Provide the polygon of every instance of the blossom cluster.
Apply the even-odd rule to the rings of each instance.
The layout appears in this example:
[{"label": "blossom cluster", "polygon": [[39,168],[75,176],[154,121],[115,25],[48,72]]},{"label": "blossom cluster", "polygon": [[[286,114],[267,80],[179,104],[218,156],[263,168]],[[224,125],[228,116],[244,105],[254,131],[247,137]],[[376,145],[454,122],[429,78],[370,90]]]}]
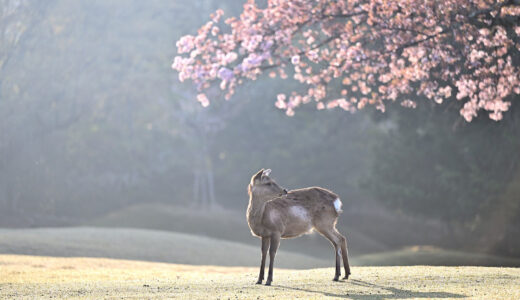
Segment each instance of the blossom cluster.
[{"label": "blossom cluster", "polygon": [[291,78],[305,87],[301,91],[278,95],[275,105],[291,116],[299,105],[314,102],[318,110],[339,108],[352,112],[371,104],[383,112],[388,101],[397,101],[406,107],[415,107],[417,99],[423,97],[440,104],[445,100],[462,101],[460,113],[469,122],[481,111],[486,111],[491,119],[499,121],[508,109],[513,95],[520,93],[520,27],[517,23],[520,17],[520,6],[511,0],[422,0],[340,0],[336,1],[316,0],[268,0],[266,7],[259,7],[254,0],[249,0],[238,18],[233,17],[223,20],[223,11],[219,10],[211,15],[211,20],[199,29],[196,36],[186,35],[177,42],[178,55],[171,66],[179,73],[179,80],[192,80],[199,90],[198,101],[207,106],[209,101],[203,92],[215,84],[219,85],[229,99],[244,80],[255,80],[265,73],[272,77]]}]

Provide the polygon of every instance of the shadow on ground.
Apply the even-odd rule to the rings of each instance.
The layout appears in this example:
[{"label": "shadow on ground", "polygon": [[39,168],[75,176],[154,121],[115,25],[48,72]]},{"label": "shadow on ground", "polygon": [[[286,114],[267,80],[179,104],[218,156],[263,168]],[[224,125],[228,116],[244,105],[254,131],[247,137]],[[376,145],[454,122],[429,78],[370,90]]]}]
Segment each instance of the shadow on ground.
[{"label": "shadow on ground", "polygon": [[301,291],[311,293],[320,294],[324,296],[349,299],[368,300],[389,299],[423,298],[427,299],[434,298],[464,298],[468,296],[459,294],[444,292],[421,292],[396,288],[394,287],[387,287],[359,280],[349,280],[348,283],[364,287],[387,291],[390,293],[372,294],[346,293],[344,294],[333,293],[322,291],[276,285],[274,287],[283,289]]}]

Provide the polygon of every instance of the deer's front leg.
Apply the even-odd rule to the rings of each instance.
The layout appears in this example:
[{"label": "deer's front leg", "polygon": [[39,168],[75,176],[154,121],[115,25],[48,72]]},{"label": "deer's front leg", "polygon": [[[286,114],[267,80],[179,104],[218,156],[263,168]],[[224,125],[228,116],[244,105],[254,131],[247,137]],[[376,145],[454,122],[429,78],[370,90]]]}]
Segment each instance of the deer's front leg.
[{"label": "deer's front leg", "polygon": [[268,249],[269,249],[270,242],[270,238],[268,237],[262,237],[261,239],[262,243],[261,250],[262,253],[260,270],[259,277],[257,283],[258,284],[262,284],[263,278],[264,280],[264,275],[265,263]]},{"label": "deer's front leg", "polygon": [[280,234],[273,233],[273,234],[270,239],[270,246],[269,251],[270,261],[268,277],[266,283],[266,285],[270,286],[273,279],[273,276],[274,260],[275,258],[276,252],[280,242]]}]

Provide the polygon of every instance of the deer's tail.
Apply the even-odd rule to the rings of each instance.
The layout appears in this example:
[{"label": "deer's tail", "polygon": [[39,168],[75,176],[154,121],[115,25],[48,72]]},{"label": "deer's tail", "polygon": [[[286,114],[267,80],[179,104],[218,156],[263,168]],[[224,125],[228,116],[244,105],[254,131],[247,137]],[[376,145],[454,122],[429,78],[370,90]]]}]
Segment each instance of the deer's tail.
[{"label": "deer's tail", "polygon": [[334,207],[336,211],[338,214],[342,212],[343,212],[342,207],[342,203],[340,199],[341,198],[336,198],[333,202]]}]

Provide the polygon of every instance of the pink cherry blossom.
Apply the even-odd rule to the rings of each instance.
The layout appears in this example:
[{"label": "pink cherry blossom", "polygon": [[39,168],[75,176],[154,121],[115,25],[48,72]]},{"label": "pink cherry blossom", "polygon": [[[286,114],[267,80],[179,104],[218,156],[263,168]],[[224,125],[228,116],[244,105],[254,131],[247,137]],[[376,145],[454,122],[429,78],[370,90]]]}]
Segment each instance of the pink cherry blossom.
[{"label": "pink cherry blossom", "polygon": [[228,81],[232,79],[233,77],[233,71],[224,67],[222,67],[218,72],[218,77],[225,81]]},{"label": "pink cherry blossom", "polygon": [[203,107],[205,107],[209,106],[209,101],[206,95],[204,94],[198,94],[197,97],[197,101],[199,101]]},{"label": "pink cherry blossom", "polygon": [[178,72],[179,80],[192,80],[200,93],[197,99],[204,107],[210,104],[203,91],[216,85],[225,91],[226,99],[232,96],[238,86],[248,80],[258,80],[265,72],[270,78],[291,79],[303,84],[304,89],[290,93],[289,98],[278,96],[275,105],[292,117],[299,106],[313,101],[318,109],[339,108],[352,112],[371,104],[380,111],[385,111],[387,102],[398,101],[402,106],[414,108],[417,101],[432,101],[439,104],[448,101],[460,101],[460,114],[468,123],[476,117],[481,110],[493,120],[500,120],[508,110],[514,97],[520,93],[520,26],[515,22],[520,14],[519,1],[497,0],[427,0],[423,1],[401,0],[340,0],[336,1],[316,0],[268,0],[266,4],[259,5],[253,0],[248,0],[240,16],[221,19],[224,13],[221,9],[211,15],[211,20],[202,26],[195,35],[186,35],[176,43],[178,55],[173,59],[172,68]]}]

